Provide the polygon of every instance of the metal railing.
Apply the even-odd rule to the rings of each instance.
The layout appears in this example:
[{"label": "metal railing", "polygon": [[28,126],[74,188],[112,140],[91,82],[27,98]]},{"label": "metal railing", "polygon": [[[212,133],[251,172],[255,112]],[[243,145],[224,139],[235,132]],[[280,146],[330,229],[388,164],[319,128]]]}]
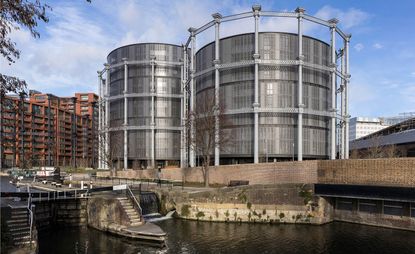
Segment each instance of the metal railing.
[{"label": "metal railing", "polygon": [[140,218],[142,221],[142,209],[140,205],[140,204],[137,199],[128,185],[127,184],[126,194],[128,198],[132,201],[133,205],[135,208],[139,213]]},{"label": "metal railing", "polygon": [[28,185],[27,189],[29,196],[27,200],[27,207],[29,214],[29,234],[30,244],[32,244],[33,230],[33,219],[34,219],[32,207],[32,200],[30,191],[30,187]]}]

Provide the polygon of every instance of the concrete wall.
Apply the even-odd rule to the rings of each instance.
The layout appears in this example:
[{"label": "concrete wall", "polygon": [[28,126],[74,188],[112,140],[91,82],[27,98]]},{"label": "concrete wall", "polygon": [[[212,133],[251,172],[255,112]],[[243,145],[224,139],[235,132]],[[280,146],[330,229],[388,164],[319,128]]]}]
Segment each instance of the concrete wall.
[{"label": "concrete wall", "polygon": [[331,221],[331,212],[326,209],[325,200],[312,197],[312,186],[299,184],[284,184],[282,185],[249,186],[220,189],[215,189],[207,191],[194,193],[175,191],[157,190],[161,204],[161,208],[165,213],[169,210],[176,209],[177,213],[180,218],[205,221],[255,222],[274,223],[297,223],[320,224]]},{"label": "concrete wall", "polygon": [[[374,213],[364,212],[358,210],[358,199],[348,199],[353,201],[353,210],[348,210],[332,209],[332,219],[335,221],[339,221],[355,223],[376,226],[391,228],[408,230],[415,231],[415,217],[410,217],[410,213],[409,206],[404,208],[405,210],[403,216],[384,214],[382,211],[382,201],[378,201],[377,207],[378,211]],[[328,206],[334,206],[334,198],[327,198],[326,201]]]}]

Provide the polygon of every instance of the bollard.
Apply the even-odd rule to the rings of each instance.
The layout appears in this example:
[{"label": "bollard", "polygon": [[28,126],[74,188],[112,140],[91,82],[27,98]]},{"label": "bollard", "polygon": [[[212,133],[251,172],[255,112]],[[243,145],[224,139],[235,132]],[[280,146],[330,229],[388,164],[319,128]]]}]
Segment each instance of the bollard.
[{"label": "bollard", "polygon": [[81,190],[85,189],[84,188],[84,181],[81,181]]},{"label": "bollard", "polygon": [[69,182],[70,180],[69,184],[69,188],[72,188],[72,176],[73,175],[69,174]]}]

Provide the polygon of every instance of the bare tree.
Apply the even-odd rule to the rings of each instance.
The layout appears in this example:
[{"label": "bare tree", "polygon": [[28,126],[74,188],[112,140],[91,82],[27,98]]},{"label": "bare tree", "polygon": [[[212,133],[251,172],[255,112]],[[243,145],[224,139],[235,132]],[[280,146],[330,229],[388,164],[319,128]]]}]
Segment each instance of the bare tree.
[{"label": "bare tree", "polygon": [[381,137],[377,135],[370,139],[369,144],[370,142],[369,147],[367,150],[367,155],[366,157],[370,159],[378,158],[382,158],[383,156],[383,147],[381,144]]},{"label": "bare tree", "polygon": [[[201,169],[203,174],[205,186],[209,187],[209,169],[212,157],[214,153],[215,147],[219,146],[222,151],[231,143],[231,132],[223,127],[230,127],[230,123],[228,117],[224,114],[225,110],[224,103],[219,103],[219,108],[215,104],[215,98],[213,94],[208,93],[205,97],[198,99],[195,111],[188,113],[186,125],[189,134],[188,141],[189,146],[198,154],[202,157],[202,165]],[[194,124],[193,131],[193,135],[191,135],[191,130],[192,121]],[[220,126],[217,134],[216,132],[216,124]],[[214,138],[218,133],[218,139]],[[218,122],[216,122],[216,116]]]},{"label": "bare tree", "polygon": [[98,134],[99,138],[99,148],[102,151],[98,153],[98,159],[102,161],[104,165],[108,167],[114,174],[116,169],[116,161],[119,161],[123,152],[123,137],[122,132],[112,132],[107,136],[104,131]]},{"label": "bare tree", "polygon": [[399,157],[399,150],[398,150],[396,145],[394,144],[390,145],[388,145],[383,147],[384,152],[383,153],[385,158],[394,158]]}]

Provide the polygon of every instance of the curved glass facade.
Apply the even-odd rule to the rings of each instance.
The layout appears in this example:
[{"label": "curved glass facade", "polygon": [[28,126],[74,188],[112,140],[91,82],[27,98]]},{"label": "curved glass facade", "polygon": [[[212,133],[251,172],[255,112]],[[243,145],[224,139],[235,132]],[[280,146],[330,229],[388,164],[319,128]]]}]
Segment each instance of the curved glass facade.
[{"label": "curved glass facade", "polygon": [[[298,67],[295,63],[298,55],[298,38],[296,34],[282,33],[259,33],[259,50],[261,62],[259,66],[259,154],[261,158],[292,158],[296,144],[298,112]],[[234,142],[220,151],[221,158],[245,158],[249,161],[253,158],[254,120],[253,108],[254,98],[254,69],[253,58],[255,41],[253,33],[237,35],[220,40],[220,63],[222,67],[220,71],[220,100],[229,116],[232,126],[222,126],[231,130]],[[330,72],[316,69],[310,69],[304,64],[303,71],[303,102],[304,106],[303,123],[303,148],[304,158],[327,158],[329,154],[329,110],[331,103],[331,93]],[[304,62],[327,67],[330,65],[330,46],[319,40],[303,36],[303,46]],[[213,61],[215,57],[215,43],[210,43],[198,51],[196,55],[196,73],[203,71],[214,66]],[[214,70],[196,77],[196,100],[214,91],[215,77]]]},{"label": "curved glass facade", "polygon": [[[180,161],[180,149],[181,85],[181,67],[179,63],[182,58],[183,49],[179,46],[159,43],[145,43],[125,46],[114,50],[108,56],[107,60],[110,65],[109,100],[109,119],[112,139],[117,139],[117,128],[124,128],[124,109],[125,97],[127,97],[127,119],[128,139],[128,168],[140,165],[147,166],[152,158],[152,130],[154,126],[154,156],[156,161]],[[124,61],[127,61],[128,76],[126,92],[124,96]],[[152,81],[154,77],[154,91],[152,91]],[[154,124],[152,120],[153,106],[154,108]],[[123,149],[119,152],[122,161]],[[152,65],[154,63],[154,74]]]}]

